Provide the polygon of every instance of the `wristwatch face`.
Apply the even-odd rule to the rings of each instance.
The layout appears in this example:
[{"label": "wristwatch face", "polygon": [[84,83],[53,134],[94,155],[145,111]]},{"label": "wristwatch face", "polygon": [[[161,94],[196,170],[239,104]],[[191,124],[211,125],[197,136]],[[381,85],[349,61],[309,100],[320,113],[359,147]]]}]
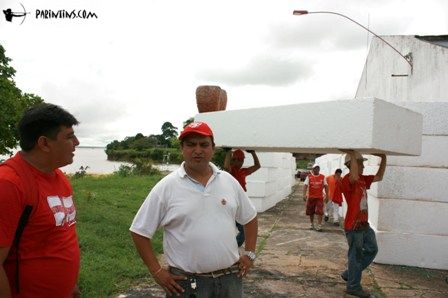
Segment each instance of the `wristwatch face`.
[{"label": "wristwatch face", "polygon": [[245,253],[249,258],[252,262],[253,261],[256,259],[256,255],[255,252],[251,251],[246,251]]}]

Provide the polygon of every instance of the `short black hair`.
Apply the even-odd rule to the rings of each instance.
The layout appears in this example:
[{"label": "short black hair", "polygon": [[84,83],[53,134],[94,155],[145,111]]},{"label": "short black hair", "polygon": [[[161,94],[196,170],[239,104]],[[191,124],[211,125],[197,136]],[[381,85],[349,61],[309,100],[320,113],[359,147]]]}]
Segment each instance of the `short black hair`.
[{"label": "short black hair", "polygon": [[71,114],[62,108],[56,105],[48,103],[40,103],[29,108],[25,111],[18,125],[20,144],[23,151],[28,151],[34,148],[39,137],[44,136],[53,139],[55,139],[60,130],[61,126],[70,127],[79,124],[79,121]]},{"label": "short black hair", "polygon": [[336,168],[335,174],[338,174],[336,173],[342,174],[342,171],[339,167],[337,170]]}]

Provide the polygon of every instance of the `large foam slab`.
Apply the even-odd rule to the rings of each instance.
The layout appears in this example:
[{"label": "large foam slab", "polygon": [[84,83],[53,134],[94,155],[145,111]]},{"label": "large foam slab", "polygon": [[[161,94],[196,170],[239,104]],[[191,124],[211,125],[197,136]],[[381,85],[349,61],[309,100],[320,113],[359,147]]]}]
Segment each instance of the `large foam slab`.
[{"label": "large foam slab", "polygon": [[373,183],[369,192],[374,196],[380,198],[386,198],[403,199],[427,201],[448,203],[447,185],[448,177],[448,169],[434,168],[407,167],[395,166],[387,166],[383,180],[378,183]]},{"label": "large foam slab", "polygon": [[[448,136],[438,136],[422,135],[422,151],[420,156],[390,156],[388,159],[387,164],[390,165],[409,166],[414,167],[427,167],[444,168],[448,168]],[[448,117],[448,113],[446,116]],[[448,123],[448,119],[446,122]]]},{"label": "large foam slab", "polygon": [[375,262],[387,264],[395,264],[447,270],[448,268],[448,260],[447,256],[448,246],[448,237],[444,236],[415,234],[386,232],[380,231],[376,233],[379,250],[378,254],[375,259]]},{"label": "large foam slab", "polygon": [[447,119],[448,111],[448,101],[427,101],[429,102],[421,101],[398,101],[392,103],[412,110],[422,114],[423,118],[423,128],[422,133],[426,135],[443,135],[448,136],[448,123]]},{"label": "large foam slab", "polygon": [[409,233],[416,234],[435,235],[448,237],[448,217],[445,215],[448,214],[448,203],[398,199],[381,198],[379,199],[373,196],[369,196],[369,222],[378,230],[399,233]]},{"label": "large foam slab", "polygon": [[195,121],[203,121],[208,123],[214,131],[216,146],[229,147],[241,147],[258,151],[279,152],[315,153],[340,153],[339,149],[356,149],[363,153],[385,153],[391,155],[419,155],[421,150],[422,116],[415,112],[388,102],[377,99],[365,99],[361,100],[343,100],[249,109],[196,114]]}]

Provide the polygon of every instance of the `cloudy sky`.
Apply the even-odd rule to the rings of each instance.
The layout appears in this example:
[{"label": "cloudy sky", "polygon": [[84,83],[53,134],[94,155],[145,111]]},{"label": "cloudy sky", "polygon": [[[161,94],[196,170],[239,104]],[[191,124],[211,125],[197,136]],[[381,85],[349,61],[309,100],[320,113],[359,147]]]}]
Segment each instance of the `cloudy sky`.
[{"label": "cloudy sky", "polygon": [[[292,16],[293,9],[305,9],[312,11],[335,11],[346,15],[367,26],[379,35],[439,35],[448,33],[448,1],[444,0],[325,0],[129,0],[125,1],[107,0],[1,0],[0,8],[22,11],[21,2],[29,13],[22,24],[22,18],[14,18],[12,22],[6,22],[3,16],[0,20],[0,41],[17,72],[15,79],[22,91],[39,95],[49,102],[60,105],[72,112],[82,123],[75,130],[83,145],[104,145],[114,140],[141,133],[145,135],[159,134],[161,125],[167,121],[180,128],[185,120],[197,114],[195,91],[198,85],[218,85],[228,92],[227,110],[290,104],[325,100],[348,99],[354,96],[367,54],[370,37],[364,30],[344,18],[327,14]],[[95,13],[99,18],[83,19],[44,19],[36,16],[36,11],[85,11]]]}]

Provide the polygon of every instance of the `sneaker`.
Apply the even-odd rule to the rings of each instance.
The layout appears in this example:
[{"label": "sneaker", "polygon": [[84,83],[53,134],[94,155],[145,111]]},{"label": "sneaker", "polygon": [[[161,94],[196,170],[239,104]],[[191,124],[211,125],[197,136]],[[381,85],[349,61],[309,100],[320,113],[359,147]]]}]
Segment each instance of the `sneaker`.
[{"label": "sneaker", "polygon": [[321,230],[322,232],[322,226],[319,224],[318,224],[315,229],[315,230],[320,232]]},{"label": "sneaker", "polygon": [[346,283],[348,279],[347,276],[344,275],[344,272],[340,274],[340,276]]},{"label": "sneaker", "polygon": [[315,228],[314,223],[311,223],[310,228],[310,230],[314,230]]},{"label": "sneaker", "polygon": [[327,215],[324,216],[324,221],[327,222],[328,222],[329,218],[329,216]]},{"label": "sneaker", "polygon": [[351,295],[356,297],[367,298],[371,297],[370,293],[366,291],[361,288],[362,289],[354,290],[346,290],[346,294]]}]

